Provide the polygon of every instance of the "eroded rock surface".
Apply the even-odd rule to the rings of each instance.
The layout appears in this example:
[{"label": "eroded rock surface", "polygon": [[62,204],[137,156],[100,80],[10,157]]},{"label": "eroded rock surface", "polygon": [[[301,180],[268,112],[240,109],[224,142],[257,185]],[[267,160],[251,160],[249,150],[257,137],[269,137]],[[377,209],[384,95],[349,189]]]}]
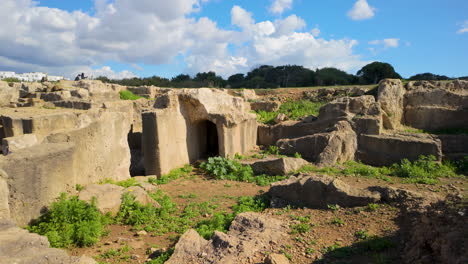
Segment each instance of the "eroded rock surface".
[{"label": "eroded rock surface", "polygon": [[295,158],[287,157],[285,158],[272,158],[268,159],[249,162],[241,162],[244,164],[251,166],[255,174],[259,175],[261,174],[265,174],[274,176],[279,175],[286,175],[295,171],[310,163],[300,158]]},{"label": "eroded rock surface", "polygon": [[177,244],[173,255],[167,263],[171,264],[186,263],[198,263],[202,264],[207,263],[215,264],[236,263],[250,263],[255,259],[260,257],[261,253],[271,250],[273,244],[281,243],[282,239],[286,238],[287,234],[287,227],[280,221],[258,213],[247,212],[239,214],[232,223],[228,233],[216,232],[211,240],[208,241],[200,237],[195,230],[189,230],[183,235]]},{"label": "eroded rock surface", "polygon": [[46,237],[31,233],[18,227],[9,221],[0,220],[0,263],[11,264],[15,263],[22,264],[95,264],[96,262],[91,258],[85,256],[79,257],[73,257],[68,255],[65,250],[51,248],[48,240]]},{"label": "eroded rock surface", "polygon": [[324,176],[304,176],[302,177],[292,177],[286,180],[272,184],[269,193],[273,198],[283,200],[289,203],[315,208],[327,208],[327,205],[335,204],[344,207],[349,207],[364,206],[370,203],[378,202],[382,196],[377,192],[373,192],[363,189],[359,189],[348,185],[340,180]]}]

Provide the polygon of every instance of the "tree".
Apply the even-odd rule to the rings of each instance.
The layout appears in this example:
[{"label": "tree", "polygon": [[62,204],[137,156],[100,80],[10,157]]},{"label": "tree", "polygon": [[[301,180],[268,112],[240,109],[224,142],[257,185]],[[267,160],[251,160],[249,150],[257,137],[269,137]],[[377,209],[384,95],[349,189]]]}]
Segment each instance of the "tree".
[{"label": "tree", "polygon": [[357,78],[353,75],[347,73],[341,70],[334,68],[324,68],[322,69],[317,69],[315,76],[316,81],[315,84],[320,86],[343,85],[347,85],[356,84],[357,82]]},{"label": "tree", "polygon": [[227,83],[231,88],[240,88],[244,86],[245,76],[245,75],[240,73],[238,74],[233,75],[228,78]]},{"label": "tree", "polygon": [[387,78],[399,79],[403,78],[399,74],[395,72],[393,66],[387,63],[379,62],[374,62],[367,65],[357,72],[359,79],[362,84],[376,84],[380,82],[380,80]]},{"label": "tree", "polygon": [[438,75],[430,73],[423,73],[421,74],[417,74],[413,76],[410,77],[409,80],[449,80],[450,78],[446,76],[442,75]]}]

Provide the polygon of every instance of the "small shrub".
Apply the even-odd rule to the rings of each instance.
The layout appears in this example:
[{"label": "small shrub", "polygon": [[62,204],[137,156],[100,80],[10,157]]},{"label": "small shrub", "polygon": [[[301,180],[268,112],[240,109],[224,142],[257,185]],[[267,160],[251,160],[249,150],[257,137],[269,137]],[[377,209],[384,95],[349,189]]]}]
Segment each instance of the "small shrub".
[{"label": "small shrub", "polygon": [[270,145],[264,152],[265,154],[270,155],[280,155],[280,152],[278,147],[273,145]]},{"label": "small shrub", "polygon": [[336,217],[332,220],[331,224],[333,224],[339,226],[344,226],[345,224],[345,222],[341,219]]},{"label": "small shrub", "polygon": [[294,155],[295,158],[302,158],[302,155],[300,153],[296,152]]},{"label": "small shrub", "polygon": [[335,205],[331,204],[332,205],[327,205],[327,208],[330,210],[334,211],[338,211],[340,208],[340,206],[339,205]]},{"label": "small shrub", "polygon": [[293,224],[290,226],[291,230],[291,234],[300,234],[309,232],[311,228],[310,224],[306,223],[302,223],[298,224]]},{"label": "small shrub", "polygon": [[376,211],[380,206],[379,204],[370,203],[371,204],[368,204],[366,209],[368,210],[366,211],[372,212]]},{"label": "small shrub", "polygon": [[367,230],[360,230],[356,232],[355,233],[355,237],[356,237],[361,240],[364,240],[370,238],[370,235]]},{"label": "small shrub", "polygon": [[189,165],[185,165],[184,167],[172,170],[167,174],[155,179],[149,180],[149,182],[153,184],[155,183],[159,185],[164,184],[166,184],[174,180],[187,176],[193,171],[193,167]]},{"label": "small shrub", "polygon": [[155,258],[151,259],[152,260],[145,262],[148,264],[162,264],[169,260],[169,259],[172,255],[174,251],[174,248],[170,248],[169,250],[165,252],[160,254],[160,255]]},{"label": "small shrub", "polygon": [[456,168],[449,164],[443,164],[436,162],[436,157],[432,156],[420,156],[418,160],[412,162],[406,159],[402,160],[401,164],[395,164],[391,166],[392,171],[392,175],[408,179],[405,182],[415,183],[430,184],[434,184],[438,182],[437,178],[442,177],[449,177],[456,176]]},{"label": "small shrub", "polygon": [[68,198],[64,192],[58,200],[51,205],[49,210],[30,226],[26,228],[32,232],[47,236],[52,247],[57,247],[59,248],[71,246],[85,247],[94,245],[103,234],[103,230],[109,219],[101,214],[96,207],[94,201],[90,204],[80,200],[75,196]]},{"label": "small shrub", "polygon": [[128,90],[123,90],[119,92],[121,101],[122,100],[137,100],[143,98],[143,97],[136,95],[132,92]]},{"label": "small shrub", "polygon": [[266,186],[274,182],[286,179],[288,176],[275,176],[261,175],[255,176],[251,167],[242,165],[236,160],[230,160],[225,158],[219,157],[213,157],[208,159],[208,161],[201,164],[200,167],[201,168],[216,179],[221,180],[227,180],[244,182],[255,183],[260,186]]},{"label": "small shrub", "polygon": [[81,192],[84,188],[85,187],[80,184],[76,184],[75,188],[77,190],[75,191]]}]

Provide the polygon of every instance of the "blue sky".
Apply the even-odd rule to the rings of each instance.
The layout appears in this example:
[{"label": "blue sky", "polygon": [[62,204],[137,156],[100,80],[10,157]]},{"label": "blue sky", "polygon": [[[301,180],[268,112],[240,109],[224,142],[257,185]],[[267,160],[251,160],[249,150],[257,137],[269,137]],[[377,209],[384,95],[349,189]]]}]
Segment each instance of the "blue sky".
[{"label": "blue sky", "polygon": [[[405,0],[230,0],[151,0],[39,0],[35,3],[30,0],[2,0],[0,8],[4,10],[8,22],[0,26],[0,59],[0,70],[31,71],[47,71],[51,74],[63,74],[69,77],[80,71],[86,71],[93,75],[105,75],[117,78],[135,76],[153,76],[172,77],[180,73],[193,74],[200,71],[213,70],[226,77],[237,72],[245,72],[261,64],[299,64],[310,68],[332,66],[354,73],[367,63],[374,61],[390,62],[405,78],[417,73],[430,72],[452,76],[468,76],[468,44],[468,0]],[[17,28],[16,40],[6,39],[7,25]],[[50,20],[44,21],[41,17],[47,16]],[[15,12],[23,18],[12,16]]]}]

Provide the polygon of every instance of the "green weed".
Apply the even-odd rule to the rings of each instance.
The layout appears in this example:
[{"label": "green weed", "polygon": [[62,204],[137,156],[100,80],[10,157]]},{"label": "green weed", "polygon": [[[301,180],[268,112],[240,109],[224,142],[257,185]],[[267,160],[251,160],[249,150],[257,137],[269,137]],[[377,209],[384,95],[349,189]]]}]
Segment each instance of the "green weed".
[{"label": "green weed", "polygon": [[274,120],[279,113],[282,113],[287,115],[289,119],[294,120],[298,120],[304,117],[308,116],[313,115],[317,116],[319,113],[319,109],[326,103],[322,102],[314,102],[306,100],[302,100],[298,101],[289,101],[281,105],[279,110],[275,112],[270,112],[260,111],[256,112],[257,116],[257,120],[262,123],[269,124],[274,123]]},{"label": "green weed", "polygon": [[75,196],[68,198],[66,194],[62,193],[57,201],[52,204],[49,210],[31,225],[26,228],[32,232],[47,236],[52,247],[58,247],[58,248],[71,246],[84,247],[91,246],[95,244],[103,234],[105,225],[109,222],[109,218],[101,214],[96,207],[94,200],[90,204],[80,200]]},{"label": "green weed", "polygon": [[193,167],[189,165],[185,165],[184,167],[175,169],[171,171],[167,174],[163,175],[161,177],[154,179],[149,178],[149,183],[161,185],[162,184],[166,184],[177,179],[188,176],[193,170]]},{"label": "green weed", "polygon": [[143,97],[136,95],[132,92],[128,90],[123,90],[119,92],[120,98],[122,100],[137,100],[143,98]]},{"label": "green weed", "polygon": [[290,225],[291,233],[292,234],[301,234],[309,232],[311,228],[310,224],[306,223],[302,223],[298,224],[294,224]]}]

